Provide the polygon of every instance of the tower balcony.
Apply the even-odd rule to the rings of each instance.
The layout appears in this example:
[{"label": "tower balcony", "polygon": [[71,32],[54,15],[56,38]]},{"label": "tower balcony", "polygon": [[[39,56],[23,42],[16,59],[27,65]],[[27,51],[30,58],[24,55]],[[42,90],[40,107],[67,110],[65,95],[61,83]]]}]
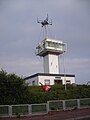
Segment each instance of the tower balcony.
[{"label": "tower balcony", "polygon": [[44,56],[49,53],[58,54],[58,55],[64,53],[66,50],[66,44],[61,41],[50,39],[47,38],[45,39],[40,43],[39,44],[36,48],[36,53],[35,51],[36,55],[43,56]]}]

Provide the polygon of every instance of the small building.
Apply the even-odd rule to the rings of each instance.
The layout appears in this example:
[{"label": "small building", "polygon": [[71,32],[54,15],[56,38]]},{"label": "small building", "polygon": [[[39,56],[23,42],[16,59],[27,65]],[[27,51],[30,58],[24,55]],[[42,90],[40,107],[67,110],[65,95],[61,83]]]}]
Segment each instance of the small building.
[{"label": "small building", "polygon": [[65,74],[67,75],[61,74],[56,74],[42,73],[36,73],[36,74],[29,76],[25,78],[26,84],[27,82],[29,86],[38,85],[40,85],[40,81],[43,85],[55,85],[70,84],[75,84],[75,75],[71,74]]}]

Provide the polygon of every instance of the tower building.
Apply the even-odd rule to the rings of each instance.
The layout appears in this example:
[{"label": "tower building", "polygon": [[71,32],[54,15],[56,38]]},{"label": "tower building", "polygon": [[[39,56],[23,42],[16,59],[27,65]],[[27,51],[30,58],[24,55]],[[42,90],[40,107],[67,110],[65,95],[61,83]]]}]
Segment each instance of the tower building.
[{"label": "tower building", "polygon": [[59,68],[60,70],[59,65],[59,55],[64,53],[66,49],[65,47],[65,43],[61,42],[63,41],[58,41],[53,39],[45,38],[36,48],[36,55],[43,57],[44,71],[44,73],[59,74]]},{"label": "tower building", "polygon": [[33,75],[29,76],[25,78],[26,82],[30,85],[40,85],[39,83],[41,82],[42,84],[47,85],[62,84],[71,84],[75,83],[75,75],[63,73],[62,75],[59,70],[60,70],[59,65],[60,67],[59,62],[59,55],[63,54],[66,50],[66,43],[65,43],[61,40],[52,39],[47,37],[47,27],[48,25],[52,25],[52,24],[51,20],[49,23],[48,18],[48,14],[47,17],[44,21],[38,20],[38,24],[39,22],[45,30],[45,38],[37,45],[36,50],[35,52],[37,56],[43,57],[43,63],[44,69],[44,73],[37,73]]}]

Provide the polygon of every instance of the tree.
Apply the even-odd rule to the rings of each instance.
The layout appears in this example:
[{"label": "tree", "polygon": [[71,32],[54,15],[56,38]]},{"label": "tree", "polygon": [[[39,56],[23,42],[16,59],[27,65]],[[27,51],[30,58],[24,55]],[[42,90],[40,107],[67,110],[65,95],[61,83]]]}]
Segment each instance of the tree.
[{"label": "tree", "polygon": [[23,79],[15,74],[14,73],[10,74],[9,75],[6,71],[2,70],[0,72],[0,104],[18,104],[27,103],[28,89],[28,88]]}]

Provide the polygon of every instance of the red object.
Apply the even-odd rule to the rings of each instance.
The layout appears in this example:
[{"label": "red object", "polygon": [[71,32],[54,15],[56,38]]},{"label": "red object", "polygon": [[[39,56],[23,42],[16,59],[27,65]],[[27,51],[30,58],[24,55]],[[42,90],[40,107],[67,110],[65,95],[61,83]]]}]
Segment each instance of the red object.
[{"label": "red object", "polygon": [[48,86],[43,85],[40,81],[40,83],[43,88],[45,92],[47,92],[51,90],[51,88],[52,87]]}]

